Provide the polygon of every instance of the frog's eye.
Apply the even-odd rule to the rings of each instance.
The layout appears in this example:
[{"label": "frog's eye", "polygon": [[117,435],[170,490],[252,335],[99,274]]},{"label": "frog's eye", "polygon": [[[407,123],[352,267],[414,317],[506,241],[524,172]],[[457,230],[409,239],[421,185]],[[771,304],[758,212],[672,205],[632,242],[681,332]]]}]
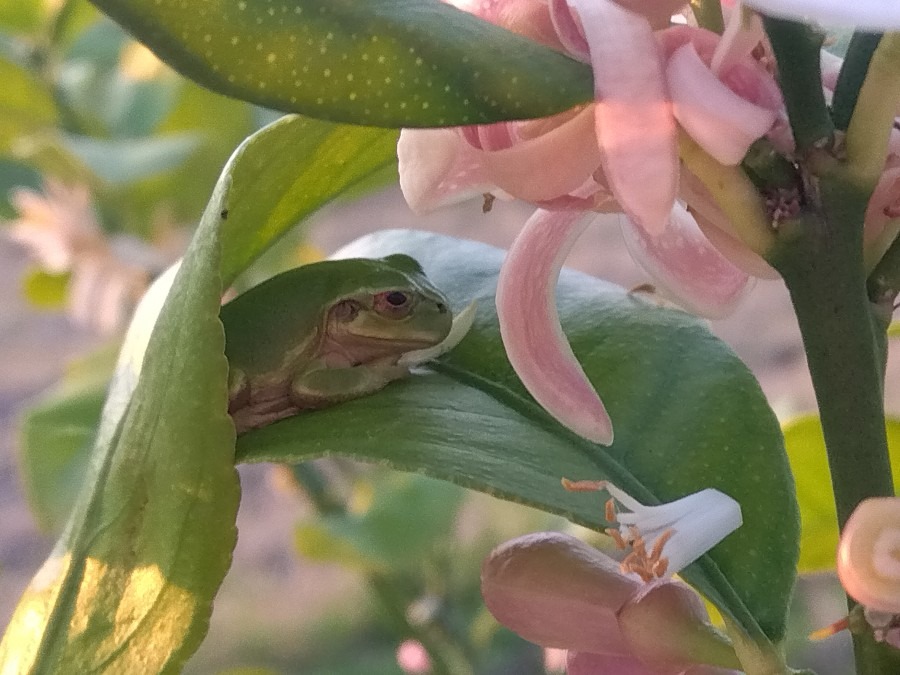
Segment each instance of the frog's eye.
[{"label": "frog's eye", "polygon": [[408,296],[404,293],[400,291],[394,291],[389,293],[385,296],[385,300],[391,305],[396,307],[400,307],[408,302]]},{"label": "frog's eye", "polygon": [[405,292],[396,290],[379,293],[374,296],[374,308],[378,313],[391,318],[404,318],[409,314],[412,308],[411,296]]}]

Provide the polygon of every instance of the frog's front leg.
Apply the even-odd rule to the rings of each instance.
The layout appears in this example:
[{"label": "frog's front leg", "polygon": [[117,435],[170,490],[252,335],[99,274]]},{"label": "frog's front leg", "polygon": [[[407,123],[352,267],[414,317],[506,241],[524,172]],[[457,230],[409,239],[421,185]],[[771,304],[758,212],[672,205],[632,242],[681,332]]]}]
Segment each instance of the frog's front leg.
[{"label": "frog's front leg", "polygon": [[407,367],[385,364],[367,364],[342,368],[322,368],[308,371],[297,376],[291,382],[290,399],[300,409],[319,408],[364,396],[379,390],[392,381],[404,377],[408,372]]}]

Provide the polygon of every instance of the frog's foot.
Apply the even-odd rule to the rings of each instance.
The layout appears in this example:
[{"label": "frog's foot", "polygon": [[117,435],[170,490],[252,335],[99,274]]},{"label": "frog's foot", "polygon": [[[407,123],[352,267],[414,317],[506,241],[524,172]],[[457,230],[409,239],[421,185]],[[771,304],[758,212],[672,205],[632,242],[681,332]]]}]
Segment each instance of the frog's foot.
[{"label": "frog's foot", "polygon": [[312,409],[321,408],[370,394],[382,389],[390,382],[408,374],[408,369],[402,366],[366,364],[347,368],[324,368],[306,373],[295,378],[291,383],[290,398],[294,405],[301,409]]},{"label": "frog's foot", "polygon": [[248,396],[248,402],[243,406],[230,411],[235,425],[236,431],[238,435],[254,429],[262,428],[280,420],[297,414],[300,410],[291,400],[283,387],[280,395],[263,398],[259,398],[255,396]]}]

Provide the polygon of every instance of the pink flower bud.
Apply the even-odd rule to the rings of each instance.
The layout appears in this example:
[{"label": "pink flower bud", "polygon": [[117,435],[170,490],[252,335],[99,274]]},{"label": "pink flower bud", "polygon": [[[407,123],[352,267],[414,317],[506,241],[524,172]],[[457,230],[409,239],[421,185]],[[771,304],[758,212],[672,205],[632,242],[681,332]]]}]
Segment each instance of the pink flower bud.
[{"label": "pink flower bud", "polygon": [[627,646],[619,629],[616,613],[640,588],[639,582],[622,574],[616,561],[575,538],[557,532],[542,532],[523,536],[505,543],[495,549],[482,566],[482,594],[488,608],[498,621],[526,639],[544,646],[591,652],[627,655]]},{"label": "pink flower bud", "polygon": [[846,524],[841,537],[837,561],[837,571],[842,584],[849,595],[867,608],[893,614],[900,613],[900,498],[870,498],[860,503]]}]

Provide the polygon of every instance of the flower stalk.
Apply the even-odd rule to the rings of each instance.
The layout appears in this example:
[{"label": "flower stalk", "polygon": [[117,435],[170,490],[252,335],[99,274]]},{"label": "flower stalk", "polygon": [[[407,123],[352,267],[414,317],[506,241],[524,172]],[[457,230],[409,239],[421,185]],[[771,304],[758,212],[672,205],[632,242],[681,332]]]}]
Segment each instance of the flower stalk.
[{"label": "flower stalk", "polygon": [[[839,524],[842,528],[857,505],[868,497],[894,495],[886,437],[883,400],[883,363],[872,305],[868,299],[862,253],[862,224],[869,193],[860,190],[839,170],[811,182],[816,187],[808,198],[813,204],[790,234],[794,237],[778,246],[770,261],[782,275],[789,291],[799,324],[815,391],[825,438]],[[857,670],[861,674],[891,672],[883,668],[884,653],[868,636],[854,636]]]}]

